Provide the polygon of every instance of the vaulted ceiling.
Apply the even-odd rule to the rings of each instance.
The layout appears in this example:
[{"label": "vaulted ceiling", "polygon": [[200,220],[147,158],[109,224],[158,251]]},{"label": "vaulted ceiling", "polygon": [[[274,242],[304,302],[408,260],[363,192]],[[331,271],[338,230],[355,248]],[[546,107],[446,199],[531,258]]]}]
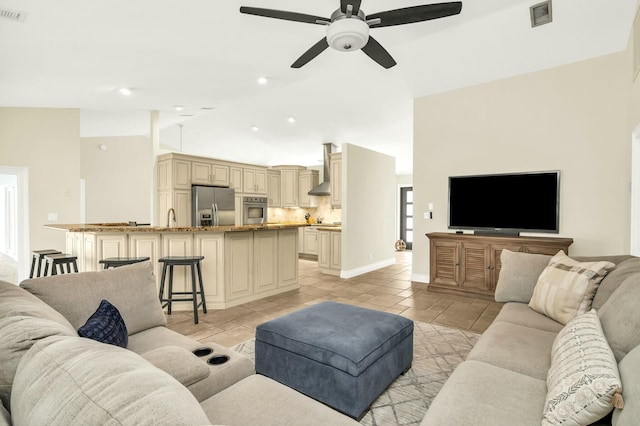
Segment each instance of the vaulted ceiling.
[{"label": "vaulted ceiling", "polygon": [[[0,17],[0,107],[80,108],[82,137],[148,134],[150,110],[160,110],[162,146],[194,154],[265,165],[288,164],[314,165],[322,163],[322,142],[351,143],[396,156],[398,174],[412,173],[413,98],[570,63],[623,50],[627,45],[637,0],[555,0],[552,6],[553,23],[531,28],[529,8],[538,0],[465,0],[460,15],[413,24],[371,29],[371,33],[397,61],[395,68],[383,69],[362,52],[327,50],[298,70],[289,67],[299,56],[326,34],[323,26],[258,17],[239,13],[240,5],[277,9],[327,17],[339,6],[339,0],[294,1],[290,0],[185,0],[97,0],[0,0],[0,8],[27,13],[23,23]],[[427,3],[419,0],[363,0],[361,9],[368,14]],[[125,97],[118,92],[121,87],[131,88],[131,95]],[[256,81],[262,76],[268,80],[263,86]]]}]

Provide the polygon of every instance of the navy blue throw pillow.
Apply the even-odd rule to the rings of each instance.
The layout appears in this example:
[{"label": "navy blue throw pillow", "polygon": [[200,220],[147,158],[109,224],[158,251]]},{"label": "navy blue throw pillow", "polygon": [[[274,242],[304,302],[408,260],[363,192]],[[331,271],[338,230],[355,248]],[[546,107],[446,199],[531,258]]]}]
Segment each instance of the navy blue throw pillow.
[{"label": "navy blue throw pillow", "polygon": [[116,307],[111,304],[106,300],[102,300],[96,312],[89,318],[85,324],[78,329],[78,334],[82,337],[89,338],[104,343],[111,344],[125,348],[128,346],[128,332],[124,321]]}]

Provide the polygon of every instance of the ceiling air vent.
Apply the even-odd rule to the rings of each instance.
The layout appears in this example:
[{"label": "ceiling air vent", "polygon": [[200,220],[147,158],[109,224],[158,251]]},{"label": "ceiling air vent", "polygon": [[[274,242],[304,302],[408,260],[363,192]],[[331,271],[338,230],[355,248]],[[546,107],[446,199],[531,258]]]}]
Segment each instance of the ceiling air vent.
[{"label": "ceiling air vent", "polygon": [[0,8],[0,18],[10,19],[10,20],[21,23],[25,21],[27,14],[26,12],[17,11],[4,8]]},{"label": "ceiling air vent", "polygon": [[530,12],[531,24],[532,28],[552,22],[552,9],[551,0],[537,4],[530,7]]}]

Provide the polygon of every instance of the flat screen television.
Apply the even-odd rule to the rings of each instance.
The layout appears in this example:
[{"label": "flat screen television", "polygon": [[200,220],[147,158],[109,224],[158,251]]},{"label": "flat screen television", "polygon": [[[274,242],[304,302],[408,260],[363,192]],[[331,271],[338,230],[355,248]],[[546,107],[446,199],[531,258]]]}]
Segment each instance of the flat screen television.
[{"label": "flat screen television", "polygon": [[449,229],[472,230],[479,234],[502,234],[519,235],[520,232],[559,233],[559,205],[560,171],[542,171],[536,172],[459,176],[449,176],[449,210],[448,225]]}]

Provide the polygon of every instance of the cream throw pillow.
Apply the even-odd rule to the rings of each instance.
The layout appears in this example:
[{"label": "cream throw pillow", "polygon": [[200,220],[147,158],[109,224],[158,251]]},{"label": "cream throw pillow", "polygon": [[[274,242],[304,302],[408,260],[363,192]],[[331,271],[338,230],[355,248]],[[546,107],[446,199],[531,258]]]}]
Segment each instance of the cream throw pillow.
[{"label": "cream throw pillow", "polygon": [[579,262],[570,258],[562,250],[550,259],[549,263],[539,277],[533,292],[529,307],[534,310],[564,324],[578,315],[588,312],[591,308],[593,298],[600,283],[607,273],[616,266],[612,263],[604,261],[594,262]]},{"label": "cream throw pillow", "polygon": [[615,407],[622,409],[621,382],[616,361],[604,335],[596,311],[592,310],[571,320],[560,332],[553,343],[551,355],[551,364],[547,378],[547,394],[543,417],[542,425],[573,426],[592,424],[605,416]]}]

